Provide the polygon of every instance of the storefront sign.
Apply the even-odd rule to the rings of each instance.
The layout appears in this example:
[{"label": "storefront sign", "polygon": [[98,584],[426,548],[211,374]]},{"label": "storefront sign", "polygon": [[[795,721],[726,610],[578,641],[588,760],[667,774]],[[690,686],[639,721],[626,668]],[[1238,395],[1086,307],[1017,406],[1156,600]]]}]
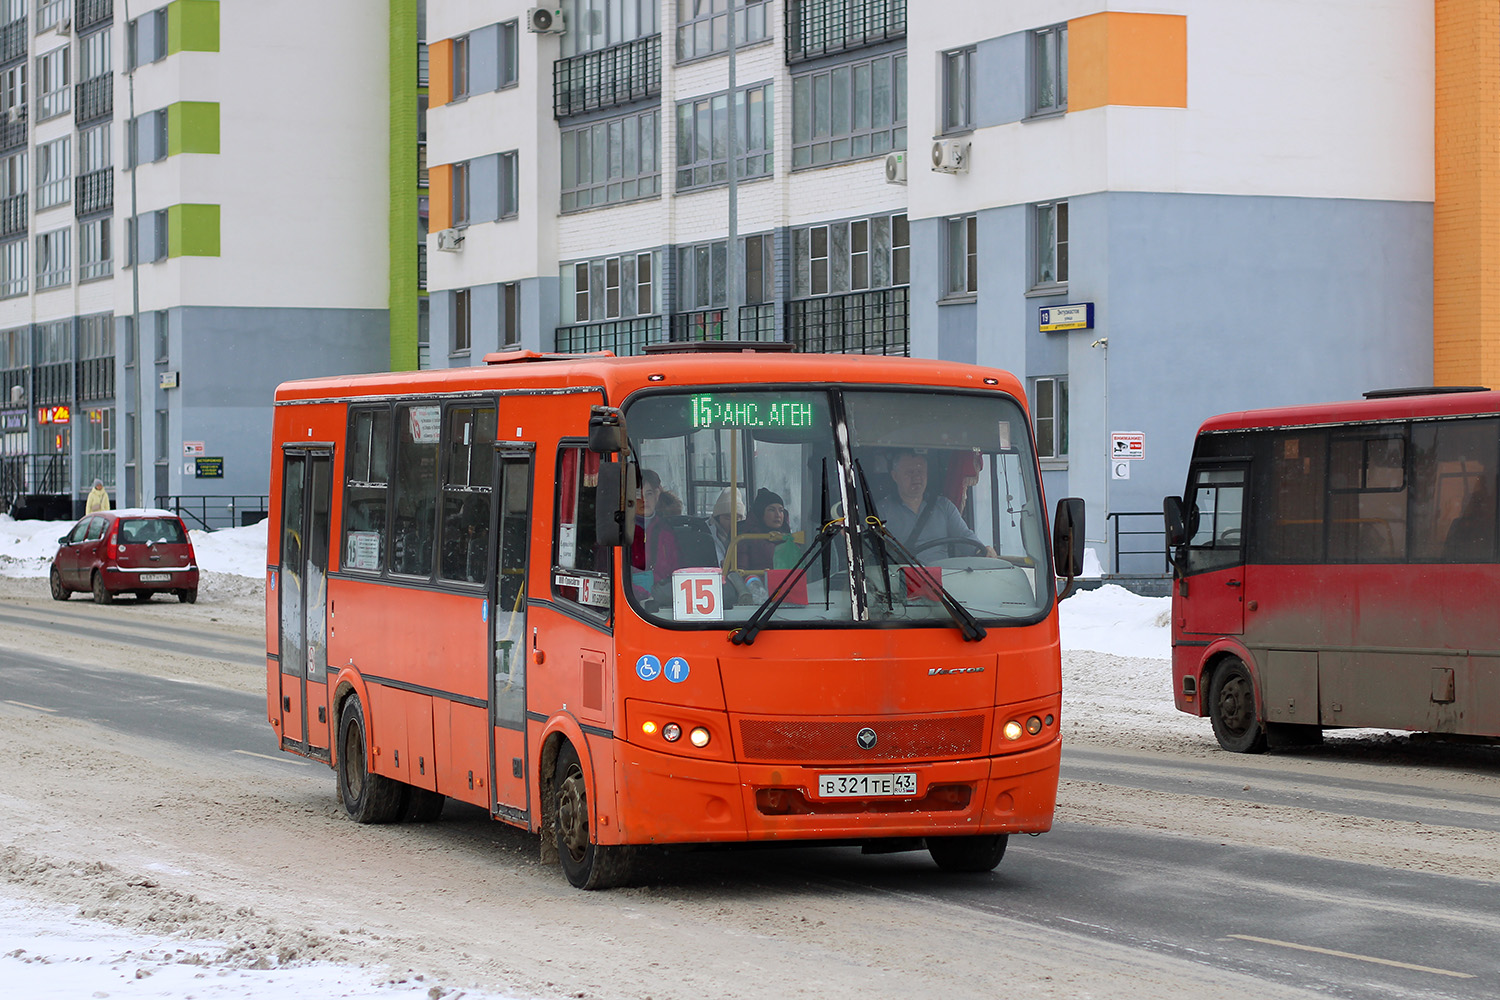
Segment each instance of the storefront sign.
[{"label": "storefront sign", "polygon": [[68,424],[70,420],[70,411],[68,406],[55,406],[53,407],[43,407],[37,410],[37,423],[42,424]]}]

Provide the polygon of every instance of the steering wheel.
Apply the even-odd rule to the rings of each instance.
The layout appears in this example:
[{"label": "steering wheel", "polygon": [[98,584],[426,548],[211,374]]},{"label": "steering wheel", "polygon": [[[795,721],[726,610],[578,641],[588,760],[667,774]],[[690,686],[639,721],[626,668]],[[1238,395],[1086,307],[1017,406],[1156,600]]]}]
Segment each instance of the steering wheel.
[{"label": "steering wheel", "polygon": [[1237,528],[1233,529],[1227,529],[1220,533],[1219,542],[1224,545],[1235,546],[1239,545],[1241,536],[1241,530]]},{"label": "steering wheel", "polygon": [[967,536],[946,536],[918,543],[912,550],[913,556],[927,549],[949,544],[961,544],[969,546],[981,555],[988,555],[988,546],[974,538]]}]

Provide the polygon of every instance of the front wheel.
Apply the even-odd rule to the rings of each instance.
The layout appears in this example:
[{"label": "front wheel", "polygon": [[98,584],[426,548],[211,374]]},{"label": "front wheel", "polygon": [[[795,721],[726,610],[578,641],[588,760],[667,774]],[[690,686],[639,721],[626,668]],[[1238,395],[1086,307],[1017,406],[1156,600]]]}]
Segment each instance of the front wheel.
[{"label": "front wheel", "polygon": [[554,819],[556,844],[565,875],[573,886],[583,889],[601,889],[621,884],[629,878],[632,850],[624,846],[600,845],[595,843],[590,828],[590,813],[586,781],[577,752],[570,744],[564,744],[559,753],[554,773],[555,815]]},{"label": "front wheel", "polygon": [[945,837],[927,837],[926,842],[929,853],[940,869],[950,872],[982,873],[991,871],[998,866],[1004,855],[1008,844],[1008,835],[972,835]]},{"label": "front wheel", "polygon": [[1261,753],[1267,746],[1266,732],[1256,714],[1254,683],[1244,663],[1236,658],[1227,661],[1215,671],[1209,693],[1209,707],[1213,731],[1221,747],[1227,751],[1239,753]]},{"label": "front wheel", "polygon": [[359,823],[388,823],[400,818],[404,805],[402,783],[368,771],[366,751],[366,722],[359,698],[350,696],[340,716],[337,775],[339,796],[349,816]]},{"label": "front wheel", "polygon": [[62,583],[58,569],[54,565],[49,572],[49,583],[51,595],[54,600],[61,601],[67,601],[71,595],[71,591]]}]

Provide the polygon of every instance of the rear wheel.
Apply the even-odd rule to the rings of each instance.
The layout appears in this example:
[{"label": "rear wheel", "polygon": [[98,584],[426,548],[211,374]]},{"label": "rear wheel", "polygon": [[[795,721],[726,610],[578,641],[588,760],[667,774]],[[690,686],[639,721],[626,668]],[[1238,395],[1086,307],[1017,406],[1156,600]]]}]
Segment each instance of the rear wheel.
[{"label": "rear wheel", "polygon": [[58,569],[54,566],[50,569],[49,578],[49,582],[51,595],[54,600],[61,601],[65,601],[69,599],[71,595],[71,590],[63,585]]},{"label": "rear wheel", "polygon": [[1008,842],[1008,835],[974,835],[926,838],[927,849],[940,869],[951,872],[982,873],[992,871],[999,864],[1005,853]]},{"label": "rear wheel", "polygon": [[1254,683],[1245,664],[1236,658],[1224,662],[1214,674],[1209,693],[1209,707],[1213,731],[1221,747],[1227,751],[1239,753],[1261,753],[1267,748],[1266,732],[1256,715]]},{"label": "rear wheel", "polygon": [[402,821],[407,822],[429,823],[440,819],[447,797],[437,792],[408,785],[408,790],[403,798]]},{"label": "rear wheel", "polygon": [[92,582],[92,593],[94,602],[98,604],[110,604],[113,599],[113,594],[107,589],[101,572],[96,572],[93,577]]},{"label": "rear wheel", "polygon": [[192,604],[196,603],[197,595],[197,587],[180,589],[176,593],[180,603],[188,604]]},{"label": "rear wheel", "polygon": [[337,774],[339,795],[349,816],[358,823],[387,823],[399,819],[403,803],[402,783],[370,772],[368,768],[365,716],[358,698],[351,696],[346,702],[340,718],[339,733],[339,759]]},{"label": "rear wheel", "polygon": [[564,744],[559,753],[554,774],[556,844],[565,875],[573,886],[583,889],[601,889],[621,884],[629,878],[632,849],[623,846],[601,845],[594,842],[590,828],[590,814],[586,781],[577,752],[570,744]]},{"label": "rear wheel", "polygon": [[149,601],[152,595],[150,591],[136,591],[134,595],[137,600],[142,602]]}]

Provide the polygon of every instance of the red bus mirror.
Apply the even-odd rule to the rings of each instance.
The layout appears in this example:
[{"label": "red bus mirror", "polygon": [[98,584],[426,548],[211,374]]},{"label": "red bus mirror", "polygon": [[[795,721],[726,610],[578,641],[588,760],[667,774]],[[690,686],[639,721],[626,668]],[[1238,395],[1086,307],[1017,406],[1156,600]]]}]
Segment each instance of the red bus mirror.
[{"label": "red bus mirror", "polygon": [[1182,498],[1175,496],[1164,497],[1163,505],[1166,539],[1168,546],[1175,548],[1186,543],[1187,539],[1186,521],[1184,516]]}]

